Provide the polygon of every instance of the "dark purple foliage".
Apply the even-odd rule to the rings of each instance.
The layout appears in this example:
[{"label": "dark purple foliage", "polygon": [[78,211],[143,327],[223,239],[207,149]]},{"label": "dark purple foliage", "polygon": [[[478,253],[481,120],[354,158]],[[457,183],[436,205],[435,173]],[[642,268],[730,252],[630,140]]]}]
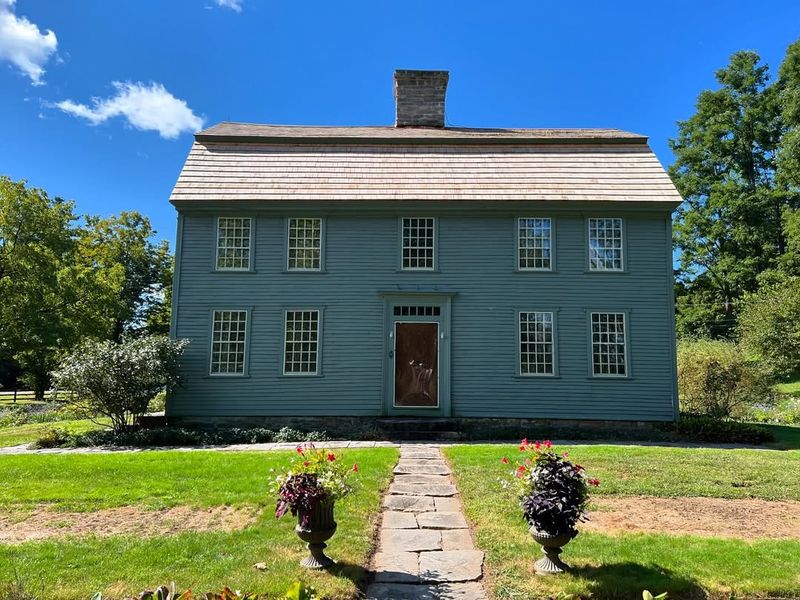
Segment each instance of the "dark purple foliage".
[{"label": "dark purple foliage", "polygon": [[520,497],[525,519],[538,530],[553,535],[569,532],[573,530],[577,522],[586,518],[586,505],[588,501],[588,491],[586,477],[581,467],[552,452],[541,453],[531,471],[533,489],[531,493]]},{"label": "dark purple foliage", "polygon": [[293,516],[300,514],[303,526],[307,525],[313,511],[319,503],[327,497],[326,493],[319,483],[315,474],[301,473],[292,476],[281,486],[275,514],[277,518],[281,517],[290,509]]}]

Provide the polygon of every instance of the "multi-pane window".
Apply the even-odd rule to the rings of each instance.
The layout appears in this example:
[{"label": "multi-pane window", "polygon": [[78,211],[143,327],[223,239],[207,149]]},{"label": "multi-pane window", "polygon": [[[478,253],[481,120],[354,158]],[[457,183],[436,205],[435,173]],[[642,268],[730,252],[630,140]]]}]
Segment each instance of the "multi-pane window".
[{"label": "multi-pane window", "polygon": [[321,218],[289,218],[288,223],[288,262],[287,266],[289,270],[321,270],[321,234],[322,222]]},{"label": "multi-pane window", "polygon": [[554,346],[553,313],[549,312],[519,312],[520,367],[520,375],[554,375]]},{"label": "multi-pane window", "polygon": [[244,375],[247,328],[247,311],[233,310],[214,310],[213,315],[213,323],[210,372],[215,375]]},{"label": "multi-pane window", "polygon": [[551,218],[518,218],[518,269],[523,270],[549,270],[551,266]]},{"label": "multi-pane window", "polygon": [[625,323],[625,313],[591,313],[592,365],[593,374],[597,376],[627,376],[626,356]]},{"label": "multi-pane window", "polygon": [[589,269],[597,271],[618,271],[623,270],[623,222],[621,218],[589,218],[588,222],[589,238]]},{"label": "multi-pane window", "polygon": [[250,270],[251,243],[251,217],[219,217],[217,221],[217,238],[216,269],[221,270]]},{"label": "multi-pane window", "polygon": [[314,375],[318,373],[319,337],[320,312],[316,310],[286,311],[285,324],[284,374]]},{"label": "multi-pane window", "polygon": [[411,217],[402,219],[402,268],[410,270],[434,270],[435,219],[431,217]]}]

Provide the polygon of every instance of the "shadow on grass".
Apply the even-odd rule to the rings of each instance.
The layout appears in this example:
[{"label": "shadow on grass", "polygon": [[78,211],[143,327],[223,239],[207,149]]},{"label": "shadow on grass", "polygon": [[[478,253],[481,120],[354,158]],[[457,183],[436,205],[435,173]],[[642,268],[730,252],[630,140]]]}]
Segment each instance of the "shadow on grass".
[{"label": "shadow on grass", "polygon": [[363,565],[343,561],[337,562],[325,571],[335,577],[350,579],[359,589],[363,591],[367,585],[370,573]]},{"label": "shadow on grass", "polygon": [[654,595],[667,591],[671,600],[702,600],[708,597],[706,593],[694,580],[675,575],[668,570],[652,566],[647,566],[631,562],[624,562],[597,566],[575,567],[569,571],[574,577],[584,579],[592,593],[592,597],[601,600],[625,600],[642,597],[642,590],[648,590]]}]

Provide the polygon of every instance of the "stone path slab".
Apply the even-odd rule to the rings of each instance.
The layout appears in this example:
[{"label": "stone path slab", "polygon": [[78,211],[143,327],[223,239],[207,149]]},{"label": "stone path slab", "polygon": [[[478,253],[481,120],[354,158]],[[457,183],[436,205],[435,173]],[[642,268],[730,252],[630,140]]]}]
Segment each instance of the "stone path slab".
[{"label": "stone path slab", "polygon": [[384,508],[379,536],[379,547],[371,562],[373,579],[366,592],[367,600],[487,600],[486,595],[479,581],[482,577],[484,553],[475,548],[456,489],[449,476],[450,470],[436,446],[400,445],[400,462],[394,470],[395,477],[383,501]]}]

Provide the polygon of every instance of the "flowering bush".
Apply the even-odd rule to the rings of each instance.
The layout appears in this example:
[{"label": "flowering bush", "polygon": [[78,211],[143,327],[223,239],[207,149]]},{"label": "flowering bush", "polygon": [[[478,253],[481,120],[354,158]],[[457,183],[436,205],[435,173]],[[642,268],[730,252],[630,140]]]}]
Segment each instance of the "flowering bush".
[{"label": "flowering bush", "polygon": [[280,518],[290,510],[292,515],[300,515],[304,525],[306,525],[315,507],[322,501],[343,499],[353,491],[353,487],[349,481],[353,474],[358,472],[358,465],[347,466],[333,451],[316,448],[312,442],[296,447],[297,454],[288,472],[275,476],[273,488],[278,499],[275,512],[276,518]]},{"label": "flowering bush", "polygon": [[[511,479],[503,481],[504,487],[517,491],[525,520],[537,530],[552,535],[573,531],[577,522],[587,518],[586,508],[589,498],[589,486],[599,486],[599,480],[589,477],[582,466],[569,461],[567,452],[557,453],[550,441],[529,443],[527,439],[523,439],[519,447],[522,458],[515,462],[515,467],[511,474]],[[512,464],[506,456],[501,460],[505,464]]]}]

